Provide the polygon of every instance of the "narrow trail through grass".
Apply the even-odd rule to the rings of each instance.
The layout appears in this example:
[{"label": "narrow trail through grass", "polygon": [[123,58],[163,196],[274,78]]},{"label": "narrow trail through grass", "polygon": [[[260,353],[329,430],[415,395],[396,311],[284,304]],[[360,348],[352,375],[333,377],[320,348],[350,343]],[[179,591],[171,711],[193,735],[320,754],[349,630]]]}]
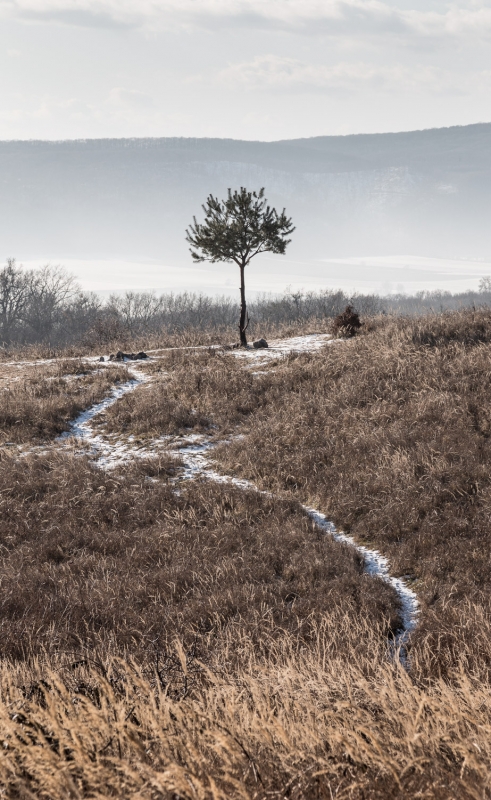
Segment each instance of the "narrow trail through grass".
[{"label": "narrow trail through grass", "polygon": [[[69,431],[61,435],[57,441],[90,452],[101,469],[110,469],[136,458],[154,458],[160,452],[170,453],[170,442],[176,438],[168,435],[145,443],[130,436],[124,441],[106,438],[103,434],[95,432],[91,424],[94,419],[127,394],[134,391],[143,384],[152,382],[152,376],[133,366],[127,368],[132,377],[130,381],[115,387],[107,398],[84,411],[74,420]],[[353,547],[363,558],[367,574],[382,579],[396,591],[400,604],[402,626],[391,645],[391,650],[406,668],[407,666],[407,646],[410,634],[416,627],[419,614],[419,602],[416,594],[405,582],[403,578],[391,576],[389,562],[379,551],[359,545],[351,536],[337,530],[333,523],[320,511],[302,504],[302,508],[318,528],[338,541]],[[231,484],[239,488],[266,494],[251,482],[217,472],[210,462],[210,454],[215,447],[225,442],[211,442],[207,436],[192,434],[182,438],[177,452],[182,459],[181,481],[203,478],[217,482]],[[254,365],[263,366],[274,359],[291,353],[315,351],[329,342],[337,343],[341,340],[331,340],[325,335],[311,335],[276,342],[267,350],[256,350],[238,351],[233,354],[244,361],[244,367]],[[159,358],[156,352],[152,358]]]},{"label": "narrow trail through grass", "polygon": [[361,335],[346,341],[307,331],[308,336],[273,341],[263,350],[210,347],[160,349],[141,361],[59,360],[54,364],[1,366],[4,423],[0,444],[1,592],[0,722],[2,726],[0,795],[8,800],[100,797],[199,800],[371,800],[419,798],[463,800],[491,800],[491,570],[489,528],[491,516],[491,312],[479,310],[417,319],[367,319]]}]

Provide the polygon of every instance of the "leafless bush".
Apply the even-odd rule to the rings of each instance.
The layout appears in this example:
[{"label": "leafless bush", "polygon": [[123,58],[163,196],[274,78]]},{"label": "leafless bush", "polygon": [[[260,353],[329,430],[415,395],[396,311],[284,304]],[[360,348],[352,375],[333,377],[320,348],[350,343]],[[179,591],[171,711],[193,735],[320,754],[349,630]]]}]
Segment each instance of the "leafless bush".
[{"label": "leafless bush", "polygon": [[358,313],[351,305],[347,305],[343,312],[337,315],[332,322],[332,330],[335,335],[343,337],[352,337],[358,333],[362,324]]},{"label": "leafless bush", "polygon": [[4,347],[11,344],[20,345],[43,343],[58,346],[81,338],[89,326],[93,324],[100,307],[100,303],[95,296],[82,292],[72,276],[59,267],[47,266],[39,270],[27,270],[16,264],[15,259],[8,259],[4,268],[0,270],[0,340]]}]

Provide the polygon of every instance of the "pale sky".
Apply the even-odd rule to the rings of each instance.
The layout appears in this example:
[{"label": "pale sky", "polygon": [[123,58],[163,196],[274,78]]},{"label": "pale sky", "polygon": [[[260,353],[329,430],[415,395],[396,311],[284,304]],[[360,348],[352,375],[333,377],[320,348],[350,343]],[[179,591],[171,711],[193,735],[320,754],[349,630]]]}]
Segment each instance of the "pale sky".
[{"label": "pale sky", "polygon": [[386,2],[375,0],[0,0],[0,139],[47,139],[162,136],[224,137],[269,140],[320,135],[410,130],[491,120],[491,0],[393,0]]}]

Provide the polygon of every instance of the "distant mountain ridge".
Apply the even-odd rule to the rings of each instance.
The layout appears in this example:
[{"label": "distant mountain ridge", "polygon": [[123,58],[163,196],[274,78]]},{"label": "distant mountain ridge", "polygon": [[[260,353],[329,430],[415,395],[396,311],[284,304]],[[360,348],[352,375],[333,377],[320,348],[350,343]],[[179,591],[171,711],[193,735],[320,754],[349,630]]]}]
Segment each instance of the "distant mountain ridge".
[{"label": "distant mountain ridge", "polygon": [[3,254],[67,254],[83,258],[106,256],[147,257],[180,261],[188,258],[183,232],[210,192],[222,196],[229,187],[266,188],[267,197],[275,206],[286,207],[298,225],[291,251],[292,257],[321,258],[368,254],[413,253],[440,256],[488,256],[491,252],[491,123],[402,133],[367,134],[265,142],[224,139],[114,139],[55,141],[0,141],[0,238]]}]

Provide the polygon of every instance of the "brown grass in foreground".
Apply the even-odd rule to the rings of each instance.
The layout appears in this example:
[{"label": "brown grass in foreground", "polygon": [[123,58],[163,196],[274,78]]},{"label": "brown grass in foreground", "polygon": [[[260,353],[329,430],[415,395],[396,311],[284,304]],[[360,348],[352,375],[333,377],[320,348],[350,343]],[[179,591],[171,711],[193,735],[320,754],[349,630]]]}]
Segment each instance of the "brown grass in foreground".
[{"label": "brown grass in foreground", "polygon": [[[440,679],[425,687],[416,685],[404,671],[383,661],[378,630],[337,612],[325,613],[308,648],[293,634],[263,629],[263,652],[258,654],[256,641],[243,631],[231,630],[222,643],[221,666],[203,668],[176,642],[165,669],[158,666],[152,671],[118,661],[60,659],[49,668],[43,661],[30,666],[4,667],[0,672],[0,722],[3,746],[0,752],[0,784],[5,798],[150,798],[157,800],[229,800],[236,797],[251,800],[304,800],[414,798],[441,800],[483,800],[490,797],[491,753],[491,687],[461,673],[451,685]],[[334,642],[340,635],[348,647],[340,658]],[[361,655],[358,640],[365,642]]]},{"label": "brown grass in foreground", "polygon": [[[211,352],[171,354],[161,366],[169,373],[154,387],[141,387],[107,415],[109,428],[153,434],[184,430],[187,413],[218,435],[232,430],[246,435],[217,453],[225,471],[243,475],[278,494],[275,499],[210,482],[173,483],[180,464],[165,457],[107,473],[97,470],[84,458],[62,454],[0,459],[0,651],[0,796],[14,800],[111,797],[174,800],[307,800],[413,798],[488,800],[491,796],[491,653],[489,521],[491,517],[487,402],[491,378],[491,317],[483,312],[466,312],[414,321],[382,321],[364,325],[364,336],[318,353],[284,358],[267,374],[254,375],[230,357]],[[365,575],[356,553],[316,533],[297,501],[314,503],[360,539],[376,545],[392,560],[393,573],[411,574],[423,603],[422,622],[412,641],[410,674],[390,662],[390,633],[397,625],[397,600],[386,585]]]},{"label": "brown grass in foreground", "polygon": [[[322,661],[356,660],[367,679],[387,656],[387,634],[398,624],[396,598],[386,585],[365,575],[358,555],[317,532],[295,502],[281,502],[232,487],[201,482],[180,485],[179,495],[170,481],[177,471],[175,461],[143,462],[125,470],[103,473],[82,457],[51,454],[18,460],[4,456],[0,461],[0,509],[2,534],[0,638],[3,660],[0,672],[0,795],[11,798],[144,797],[172,798],[253,797],[299,782],[296,795],[318,797],[318,745],[305,740],[306,752],[297,751],[296,738],[307,735],[292,728],[275,744],[289,705],[292,726],[304,719],[308,695],[317,706],[316,685],[297,691],[309,674],[288,677],[289,664],[318,654]],[[276,701],[267,683],[281,675],[281,682],[293,680],[289,699],[283,691]],[[333,766],[332,779],[347,784],[343,772],[351,763],[339,749],[340,765]],[[257,737],[266,730],[265,743]]]},{"label": "brown grass in foreground", "polygon": [[68,429],[70,421],[86,408],[106,397],[115,383],[122,381],[129,380],[130,376],[123,365],[100,369],[99,366],[78,360],[62,360],[51,364],[3,367],[0,373],[0,443],[12,442],[17,444],[50,439]]}]

